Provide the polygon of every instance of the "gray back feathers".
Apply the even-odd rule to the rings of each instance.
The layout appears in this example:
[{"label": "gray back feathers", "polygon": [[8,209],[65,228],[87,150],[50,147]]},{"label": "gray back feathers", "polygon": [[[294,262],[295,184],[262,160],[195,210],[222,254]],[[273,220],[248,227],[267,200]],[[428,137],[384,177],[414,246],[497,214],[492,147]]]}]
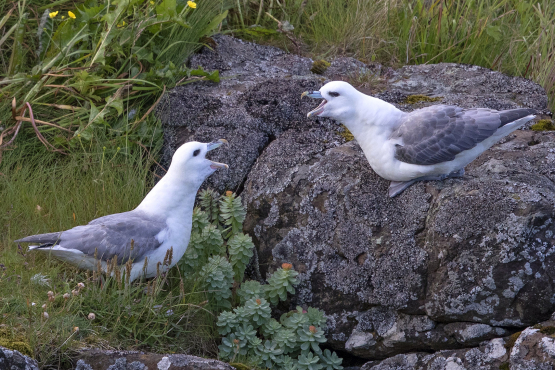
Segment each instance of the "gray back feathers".
[{"label": "gray back feathers", "polygon": [[519,109],[500,111],[479,108],[466,110],[455,106],[436,105],[414,111],[406,115],[398,129],[392,133],[391,139],[401,139],[402,143],[396,145],[395,157],[402,162],[420,165],[431,165],[443,162],[454,160],[456,155],[463,151],[471,149],[481,142],[494,134],[500,127],[519,119],[535,113],[534,109]]},{"label": "gray back feathers", "polygon": [[[34,242],[44,244],[39,247],[45,248],[57,243],[61,248],[78,250],[89,256],[94,257],[95,251],[99,260],[107,261],[117,255],[118,264],[124,263],[130,258],[136,261],[143,260],[145,256],[161,245],[156,236],[167,227],[165,221],[146,216],[143,212],[135,211],[109,215],[91,221],[88,225],[78,226],[63,232],[35,235],[18,240],[15,242]],[[131,250],[131,240],[133,240],[133,250]]]}]

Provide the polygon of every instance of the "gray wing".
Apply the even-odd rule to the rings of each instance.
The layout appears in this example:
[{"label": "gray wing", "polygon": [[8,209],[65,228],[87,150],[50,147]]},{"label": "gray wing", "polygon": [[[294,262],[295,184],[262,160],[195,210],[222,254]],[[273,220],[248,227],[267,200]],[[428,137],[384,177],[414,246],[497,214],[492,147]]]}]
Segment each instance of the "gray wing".
[{"label": "gray wing", "polygon": [[399,128],[392,133],[390,139],[401,139],[401,143],[396,145],[395,158],[406,163],[422,165],[431,165],[443,162],[454,160],[456,155],[475,146],[495,133],[500,127],[519,119],[535,113],[534,109],[517,109],[502,111],[498,111],[487,109],[465,109],[454,106],[436,105],[414,111],[406,115]]},{"label": "gray wing", "polygon": [[[155,219],[148,217],[141,212],[134,211],[105,216],[94,220],[88,224],[75,227],[61,233],[42,234],[17,240],[23,242],[34,242],[45,243],[39,247],[47,248],[55,243],[64,248],[78,250],[89,256],[94,256],[96,251],[98,259],[107,261],[117,255],[118,264],[124,263],[131,257],[134,261],[139,261],[161,244],[155,236],[167,227],[165,220]],[[131,252],[131,240],[133,240],[133,249]]]}]

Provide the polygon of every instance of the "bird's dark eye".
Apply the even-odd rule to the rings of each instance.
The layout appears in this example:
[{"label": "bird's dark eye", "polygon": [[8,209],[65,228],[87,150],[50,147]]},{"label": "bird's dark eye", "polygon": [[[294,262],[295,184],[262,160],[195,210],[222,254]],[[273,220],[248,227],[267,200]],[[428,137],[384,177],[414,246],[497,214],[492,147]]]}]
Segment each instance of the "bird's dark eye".
[{"label": "bird's dark eye", "polygon": [[198,149],[193,152],[193,156],[197,156],[200,152],[200,149]]},{"label": "bird's dark eye", "polygon": [[340,94],[336,92],[329,92],[328,94],[333,97],[338,97]]}]

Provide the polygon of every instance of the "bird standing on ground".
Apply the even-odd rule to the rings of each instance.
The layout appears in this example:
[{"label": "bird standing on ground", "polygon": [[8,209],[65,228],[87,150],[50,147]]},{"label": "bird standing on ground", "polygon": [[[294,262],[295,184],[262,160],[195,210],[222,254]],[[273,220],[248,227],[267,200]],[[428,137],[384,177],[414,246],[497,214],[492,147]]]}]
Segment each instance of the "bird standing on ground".
[{"label": "bird standing on ground", "polygon": [[[221,139],[211,143],[189,142],[178,148],[173,156],[171,164],[166,174],[145,197],[138,207],[131,211],[97,218],[86,225],[75,227],[66,231],[28,236],[14,242],[38,243],[29,249],[49,253],[60,259],[85,269],[94,270],[100,261],[103,270],[106,271],[109,263],[115,258],[120,269],[131,259],[130,282],[144,274],[146,278],[155,276],[158,272],[167,270],[177,263],[186,251],[190,238],[195,197],[199,188],[206,178],[219,169],[229,167],[225,164],[214,162],[204,158],[207,152],[218,147],[228,141]],[[163,261],[171,249],[171,262],[163,266]]]},{"label": "bird standing on ground", "polygon": [[319,91],[305,92],[301,96],[324,99],[318,107],[308,113],[307,116],[330,117],[344,124],[352,133],[361,147],[373,170],[382,177],[390,181],[389,196],[393,198],[417,181],[428,180],[441,180],[451,177],[463,177],[464,167],[499,140],[535,117],[536,110],[524,108],[501,111],[482,108],[464,109],[456,106],[442,105],[429,106],[409,113],[402,112],[393,105],[379,99],[361,93],[348,83],[341,81],[332,81],[323,86]]}]

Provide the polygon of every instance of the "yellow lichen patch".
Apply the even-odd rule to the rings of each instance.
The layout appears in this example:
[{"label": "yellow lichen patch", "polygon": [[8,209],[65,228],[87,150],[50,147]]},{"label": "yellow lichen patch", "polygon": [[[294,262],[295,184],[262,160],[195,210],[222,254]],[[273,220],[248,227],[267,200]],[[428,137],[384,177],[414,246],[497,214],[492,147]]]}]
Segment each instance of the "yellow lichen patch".
[{"label": "yellow lichen patch", "polygon": [[547,119],[543,119],[538,121],[538,122],[531,126],[532,131],[551,131],[555,130],[555,125],[554,125],[552,120]]},{"label": "yellow lichen patch", "polygon": [[443,99],[443,97],[431,97],[424,95],[410,95],[405,99],[405,103],[410,104],[415,104],[421,102],[432,102],[439,101]]},{"label": "yellow lichen patch", "polygon": [[316,60],[318,61],[314,61],[310,70],[312,72],[316,74],[323,74],[331,64],[328,62],[324,60]]},{"label": "yellow lichen patch", "polygon": [[508,340],[507,343],[504,344],[504,347],[510,350],[514,345],[516,341],[522,332],[520,331],[511,335]]},{"label": "yellow lichen patch", "polygon": [[13,350],[16,350],[23,354],[28,356],[32,356],[33,352],[30,345],[25,340],[23,337],[12,334],[8,329],[4,327],[5,328],[0,328],[0,346]]},{"label": "yellow lichen patch", "polygon": [[353,135],[346,126],[342,125],[342,130],[338,130],[338,134],[343,137],[346,141],[347,142],[354,140],[354,136]]}]

